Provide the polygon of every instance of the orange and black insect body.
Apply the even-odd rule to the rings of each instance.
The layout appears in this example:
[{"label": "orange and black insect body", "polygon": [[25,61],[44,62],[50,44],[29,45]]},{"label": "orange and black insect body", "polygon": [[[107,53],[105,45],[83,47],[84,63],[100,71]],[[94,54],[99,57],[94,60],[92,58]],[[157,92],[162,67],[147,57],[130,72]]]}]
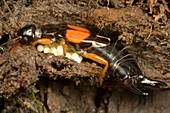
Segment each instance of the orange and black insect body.
[{"label": "orange and black insect body", "polygon": [[106,71],[109,69],[111,70],[113,75],[118,82],[122,84],[130,90],[136,93],[137,94],[144,95],[148,95],[148,93],[144,92],[143,89],[145,90],[145,87],[168,87],[166,83],[156,80],[151,79],[143,75],[136,62],[133,58],[124,48],[120,49],[117,44],[115,44],[111,43],[111,39],[106,37],[97,35],[92,33],[88,30],[84,28],[79,27],[67,24],[60,24],[56,25],[52,24],[48,24],[46,25],[42,25],[40,29],[38,29],[33,25],[29,25],[22,28],[17,32],[18,36],[20,36],[20,42],[23,44],[32,44],[33,46],[39,43],[40,44],[50,44],[54,42],[61,43],[63,47],[63,52],[65,52],[65,47],[69,47],[73,49],[78,53],[83,56],[101,64],[105,66],[99,77],[100,83],[102,83],[103,78]]}]

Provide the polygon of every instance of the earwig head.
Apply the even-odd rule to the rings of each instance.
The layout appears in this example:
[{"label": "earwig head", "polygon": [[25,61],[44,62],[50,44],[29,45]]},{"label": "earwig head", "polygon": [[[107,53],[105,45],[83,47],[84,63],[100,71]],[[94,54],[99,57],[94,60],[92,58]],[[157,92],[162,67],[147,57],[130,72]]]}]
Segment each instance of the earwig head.
[{"label": "earwig head", "polygon": [[20,36],[20,39],[21,43],[27,43],[31,41],[33,41],[31,40],[35,37],[35,33],[36,27],[35,25],[28,25],[20,29],[17,33],[18,36]]}]

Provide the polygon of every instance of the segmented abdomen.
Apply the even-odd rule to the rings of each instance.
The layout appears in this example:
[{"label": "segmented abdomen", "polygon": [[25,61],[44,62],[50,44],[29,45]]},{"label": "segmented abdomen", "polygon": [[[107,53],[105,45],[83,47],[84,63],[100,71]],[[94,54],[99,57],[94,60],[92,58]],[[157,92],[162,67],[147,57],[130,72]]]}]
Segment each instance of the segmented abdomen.
[{"label": "segmented abdomen", "polygon": [[114,75],[117,79],[118,77],[118,81],[122,81],[126,79],[127,78],[138,75],[142,75],[142,73],[139,68],[136,62],[132,56],[132,55],[128,53],[125,49],[126,48],[120,49],[117,47],[113,47],[111,44],[110,46],[102,47],[103,48],[99,47],[93,47],[88,50],[88,52],[96,54],[100,56],[106,60],[107,60],[109,65],[109,69],[113,72],[113,77]]}]

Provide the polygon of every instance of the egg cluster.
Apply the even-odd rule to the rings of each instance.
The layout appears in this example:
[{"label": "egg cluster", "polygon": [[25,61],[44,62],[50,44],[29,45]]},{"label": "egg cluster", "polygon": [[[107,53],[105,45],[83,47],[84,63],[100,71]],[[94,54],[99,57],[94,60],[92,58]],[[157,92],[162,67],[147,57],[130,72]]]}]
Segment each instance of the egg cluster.
[{"label": "egg cluster", "polygon": [[[52,53],[56,56],[64,56],[63,51],[63,47],[62,46],[57,44],[58,43],[54,43],[50,45],[39,45],[38,44],[37,49],[39,52],[48,53]],[[74,52],[70,52],[66,51],[66,56],[67,58],[72,59],[79,63],[83,60],[82,56],[81,56],[78,54]]]}]

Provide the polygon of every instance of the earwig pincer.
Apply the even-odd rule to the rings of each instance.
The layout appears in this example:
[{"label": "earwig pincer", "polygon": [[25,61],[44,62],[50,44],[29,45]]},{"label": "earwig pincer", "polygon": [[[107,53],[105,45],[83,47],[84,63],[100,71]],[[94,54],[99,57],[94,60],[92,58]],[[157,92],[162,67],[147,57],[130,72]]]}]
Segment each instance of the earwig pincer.
[{"label": "earwig pincer", "polygon": [[111,43],[111,39],[106,37],[93,34],[87,29],[67,24],[60,24],[56,25],[50,24],[46,24],[48,25],[43,25],[42,24],[41,29],[36,29],[35,25],[30,25],[22,28],[17,32],[18,36],[21,36],[21,40],[20,38],[21,43],[32,43],[32,45],[35,45],[39,43],[42,44],[50,44],[54,42],[61,43],[63,47],[63,52],[65,52],[66,47],[72,48],[75,51],[84,57],[88,58],[105,66],[103,70],[99,76],[100,83],[102,83],[103,78],[106,71],[109,69],[112,71],[112,74],[118,82],[122,84],[126,87],[131,91],[137,94],[144,95],[149,95],[141,89],[145,89],[145,87],[153,87],[157,88],[162,87],[168,87],[166,83],[156,80],[151,79],[143,75],[135,60],[134,59],[131,54],[127,53],[126,49],[122,49],[120,50],[117,46],[117,44],[113,44]]}]

